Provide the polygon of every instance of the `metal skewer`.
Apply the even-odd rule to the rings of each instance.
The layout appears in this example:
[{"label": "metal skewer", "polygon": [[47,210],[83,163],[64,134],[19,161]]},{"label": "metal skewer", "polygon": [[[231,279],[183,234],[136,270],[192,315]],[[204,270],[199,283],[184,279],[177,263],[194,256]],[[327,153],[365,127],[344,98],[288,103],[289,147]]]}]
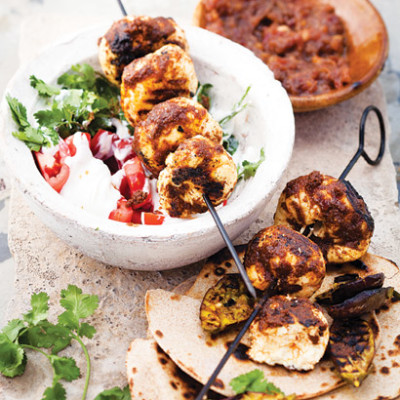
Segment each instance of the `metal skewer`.
[{"label": "metal skewer", "polygon": [[255,290],[238,255],[224,227],[216,211],[209,198],[206,194],[203,194],[203,198],[224,240],[228,249],[230,252],[235,262],[247,289],[253,298],[256,299],[257,295]]},{"label": "metal skewer", "polygon": [[[359,145],[358,149],[356,153],[350,161],[340,176],[339,180],[343,181],[361,156],[366,160],[368,164],[373,165],[379,164],[384,154],[386,137],[384,124],[383,117],[380,111],[376,106],[370,105],[365,109],[363,113],[360,121],[359,134]],[[374,161],[368,155],[364,149],[365,141],[365,127],[368,115],[372,111],[374,111],[377,117],[379,122],[380,132],[380,146],[378,154]]]},{"label": "metal skewer", "polygon": [[267,291],[263,295],[259,302],[257,302],[253,311],[249,318],[244,325],[234,340],[230,345],[227,351],[217,366],[207,382],[197,396],[195,400],[203,400],[204,395],[205,396],[217,377],[219,373],[222,369],[239,344],[242,338],[261,309],[266,301],[267,301],[275,289],[276,281],[273,281]]},{"label": "metal skewer", "polygon": [[123,15],[126,16],[128,15],[126,10],[122,2],[122,0],[117,0],[119,6]]}]

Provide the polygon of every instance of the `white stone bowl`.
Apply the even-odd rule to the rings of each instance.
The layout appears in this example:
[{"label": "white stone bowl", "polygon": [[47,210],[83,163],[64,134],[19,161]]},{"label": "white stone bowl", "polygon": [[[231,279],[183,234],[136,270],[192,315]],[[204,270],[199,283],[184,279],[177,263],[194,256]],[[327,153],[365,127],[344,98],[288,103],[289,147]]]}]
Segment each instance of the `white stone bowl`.
[{"label": "white stone bowl", "polygon": [[[17,128],[11,117],[7,103],[3,98],[1,105],[1,145],[7,165],[23,195],[36,215],[64,241],[92,258],[111,265],[137,270],[163,270],[181,266],[200,260],[216,252],[225,245],[209,213],[190,219],[160,226],[131,226],[92,215],[69,203],[46,183],[37,168],[31,153],[25,144],[11,135]],[[186,31],[192,56],[200,82],[210,82],[214,85],[216,96],[215,103],[230,106],[241,97],[247,87],[251,85],[247,115],[240,120],[239,128],[248,133],[240,138],[242,150],[249,146],[259,148],[264,147],[266,160],[259,168],[255,176],[238,185],[227,206],[220,208],[219,214],[231,238],[235,239],[255,220],[267,203],[290,158],[294,142],[294,117],[290,101],[286,93],[269,69],[247,49],[226,39],[199,28],[188,27]],[[5,92],[18,99],[27,107],[30,123],[34,122],[32,114],[38,101],[37,93],[29,86],[29,76],[33,74],[49,83],[54,83],[59,75],[68,70],[72,64],[88,62],[100,71],[97,61],[97,39],[109,28],[104,26],[93,28],[75,35],[70,39],[47,49],[36,59],[20,68],[10,82]]]}]

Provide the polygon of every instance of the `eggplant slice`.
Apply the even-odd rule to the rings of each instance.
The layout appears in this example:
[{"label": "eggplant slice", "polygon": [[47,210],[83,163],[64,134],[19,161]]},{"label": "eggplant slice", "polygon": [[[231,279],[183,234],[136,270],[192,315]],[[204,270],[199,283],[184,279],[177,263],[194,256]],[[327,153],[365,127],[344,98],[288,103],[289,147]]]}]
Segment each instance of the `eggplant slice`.
[{"label": "eggplant slice", "polygon": [[220,332],[230,326],[247,320],[251,314],[253,310],[254,303],[252,298],[248,292],[239,274],[228,274],[218,281],[216,285],[209,289],[203,299],[200,309],[200,315],[201,325],[204,330],[210,333],[215,334]]},{"label": "eggplant slice", "polygon": [[316,301],[321,305],[332,305],[340,303],[352,297],[365,290],[381,288],[384,282],[385,276],[382,272],[377,274],[369,275],[363,278],[359,277],[357,274],[351,274],[341,275],[335,278],[335,282],[330,290],[327,291],[316,297]]},{"label": "eggplant slice", "polygon": [[375,320],[370,314],[368,318],[359,318],[343,320],[335,320],[330,329],[330,337],[328,349],[331,358],[341,377],[347,382],[355,387],[359,387],[368,374],[376,351],[375,332],[374,326]]}]

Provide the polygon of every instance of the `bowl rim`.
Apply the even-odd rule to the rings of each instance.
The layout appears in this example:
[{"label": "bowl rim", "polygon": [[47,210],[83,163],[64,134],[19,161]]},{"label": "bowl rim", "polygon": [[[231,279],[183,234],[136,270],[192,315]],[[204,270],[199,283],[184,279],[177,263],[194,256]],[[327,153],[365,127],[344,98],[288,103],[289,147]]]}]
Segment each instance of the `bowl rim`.
[{"label": "bowl rim", "polygon": [[[289,95],[295,113],[300,112],[306,112],[313,111],[328,107],[349,99],[355,96],[370,86],[378,77],[383,69],[389,53],[389,37],[385,23],[380,13],[370,0],[362,0],[370,9],[380,25],[382,36],[381,41],[382,45],[378,54],[377,61],[369,71],[358,81],[339,89],[335,89],[325,93],[309,96]],[[203,10],[202,0],[198,0],[192,19],[194,26],[201,26],[201,18]]]},{"label": "bowl rim", "polygon": [[[201,216],[201,230],[197,218],[180,223],[173,223],[160,226],[142,225],[132,226],[93,215],[68,202],[48,185],[36,167],[30,151],[25,144],[12,136],[11,132],[16,128],[14,122],[11,118],[5,96],[9,93],[20,100],[26,107],[28,111],[28,119],[32,119],[30,111],[37,96],[33,90],[28,102],[17,95],[28,85],[28,78],[32,71],[32,65],[42,65],[54,59],[54,52],[64,50],[86,38],[98,37],[109,28],[101,24],[78,32],[47,48],[32,60],[25,64],[20,66],[7,86],[0,107],[0,127],[1,131],[0,140],[2,146],[4,158],[9,170],[23,193],[28,196],[37,204],[46,211],[52,213],[57,220],[67,219],[70,227],[78,226],[89,234],[100,235],[105,234],[113,240],[120,240],[128,242],[137,241],[157,242],[168,240],[175,240],[187,236],[195,237],[202,236],[216,229],[214,222],[209,214]],[[266,201],[275,188],[280,178],[286,169],[291,157],[294,144],[294,116],[289,98],[279,82],[274,79],[272,73],[264,63],[253,55],[249,50],[231,41],[201,28],[190,26],[184,26],[190,46],[194,48],[192,39],[199,36],[202,40],[203,51],[215,49],[210,43],[219,44],[217,52],[227,53],[232,52],[238,57],[252,61],[246,65],[250,71],[263,75],[262,85],[269,84],[281,103],[281,107],[286,110],[284,125],[285,126],[286,144],[281,151],[281,163],[270,177],[270,190],[256,195],[244,209],[240,201],[233,202],[219,211],[219,215],[227,229],[237,221],[244,219],[250,216],[256,206],[261,202]],[[253,179],[261,182],[263,173],[267,172],[267,163],[264,162]],[[81,61],[75,57],[63,71],[68,69],[71,65]],[[55,77],[59,75],[62,71],[51,66],[52,70],[57,70]],[[28,170],[35,165],[34,172]]]}]

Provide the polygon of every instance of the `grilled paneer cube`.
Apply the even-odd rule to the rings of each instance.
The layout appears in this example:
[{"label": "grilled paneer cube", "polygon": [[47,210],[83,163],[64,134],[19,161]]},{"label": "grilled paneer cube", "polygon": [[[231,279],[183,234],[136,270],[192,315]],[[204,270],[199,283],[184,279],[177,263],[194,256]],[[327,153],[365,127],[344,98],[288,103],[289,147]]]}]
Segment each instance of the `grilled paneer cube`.
[{"label": "grilled paneer cube", "polygon": [[236,166],[232,158],[221,145],[215,143],[205,137],[198,135],[181,143],[175,153],[170,153],[166,160],[166,168],[160,172],[157,184],[158,191],[160,198],[160,205],[172,217],[189,217],[193,214],[207,212],[207,206],[203,198],[203,194],[207,195],[215,207],[227,199],[233,190],[237,181],[237,171]]},{"label": "grilled paneer cube", "polygon": [[188,47],[185,35],[182,29],[177,25],[173,19],[161,17],[153,18],[146,16],[127,16],[113,23],[113,24],[103,37],[99,38],[99,61],[105,75],[112,83],[119,85],[124,68],[135,59],[142,57],[157,50],[167,44],[175,44],[187,51]]},{"label": "grilled paneer cube", "polygon": [[325,262],[322,254],[318,246],[310,240],[292,229],[284,226],[272,226],[262,230],[253,237],[248,246],[245,256],[244,264],[248,275],[253,284],[257,289],[266,290],[275,279],[277,283],[277,292],[285,294],[292,294],[297,297],[309,297],[320,287],[325,274]]},{"label": "grilled paneer cube", "polygon": [[188,54],[177,45],[165,45],[156,51],[133,61],[124,69],[122,77],[121,92],[121,105],[127,120],[134,126],[141,120],[145,119],[149,111],[157,104],[174,97],[190,97],[197,89],[198,83],[193,63]]},{"label": "grilled paneer cube", "polygon": [[349,182],[340,180],[314,171],[308,175],[299,177],[289,182],[286,186],[280,197],[274,219],[274,223],[284,225],[306,234],[312,240],[319,245],[328,263],[343,263],[357,260],[367,252],[374,229],[374,222],[364,201]]},{"label": "grilled paneer cube", "polygon": [[323,356],[329,340],[329,332],[328,323],[321,309],[306,298],[292,298],[280,295],[271,297],[264,305],[260,312],[250,327],[250,334],[251,344],[248,354],[252,360],[271,365],[282,365],[289,369],[302,370],[311,370]]},{"label": "grilled paneer cube", "polygon": [[134,138],[134,146],[136,153],[141,159],[146,166],[148,170],[152,172],[154,176],[157,176],[165,166],[165,161],[168,155],[176,150],[177,148],[185,139],[200,135],[204,136],[216,143],[221,143],[223,132],[218,123],[214,120],[203,106],[195,101],[184,97],[177,97],[156,105],[147,116],[147,118],[136,126]]}]

